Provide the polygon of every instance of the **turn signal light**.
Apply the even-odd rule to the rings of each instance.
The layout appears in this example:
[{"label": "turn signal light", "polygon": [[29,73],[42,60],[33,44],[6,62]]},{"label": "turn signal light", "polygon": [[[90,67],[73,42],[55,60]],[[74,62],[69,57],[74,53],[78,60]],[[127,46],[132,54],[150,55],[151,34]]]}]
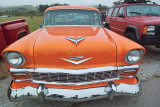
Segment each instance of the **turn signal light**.
[{"label": "turn signal light", "polygon": [[28,79],[27,75],[14,75],[14,79],[18,80],[17,79],[19,80],[20,79]]},{"label": "turn signal light", "polygon": [[134,76],[135,75],[135,71],[130,71],[132,72],[124,72],[122,76]]},{"label": "turn signal light", "polygon": [[11,76],[12,76],[14,80],[27,80],[29,78],[29,74],[27,73],[15,73],[11,72]]},{"label": "turn signal light", "polygon": [[145,26],[143,32],[143,34],[146,34],[147,32],[147,26]]}]

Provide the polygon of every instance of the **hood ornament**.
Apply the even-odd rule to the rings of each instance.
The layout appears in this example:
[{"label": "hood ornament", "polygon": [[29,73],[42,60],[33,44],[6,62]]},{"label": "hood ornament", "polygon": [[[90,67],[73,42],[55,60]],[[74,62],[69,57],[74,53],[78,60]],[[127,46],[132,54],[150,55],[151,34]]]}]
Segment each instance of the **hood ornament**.
[{"label": "hood ornament", "polygon": [[82,40],[86,38],[84,37],[78,38],[74,38],[66,37],[66,39],[71,41],[75,43],[76,43],[77,46],[78,42],[82,41]]},{"label": "hood ornament", "polygon": [[74,64],[77,65],[82,63],[88,60],[89,60],[93,58],[91,57],[86,59],[78,61],[68,60],[70,59],[61,58],[61,59]]}]

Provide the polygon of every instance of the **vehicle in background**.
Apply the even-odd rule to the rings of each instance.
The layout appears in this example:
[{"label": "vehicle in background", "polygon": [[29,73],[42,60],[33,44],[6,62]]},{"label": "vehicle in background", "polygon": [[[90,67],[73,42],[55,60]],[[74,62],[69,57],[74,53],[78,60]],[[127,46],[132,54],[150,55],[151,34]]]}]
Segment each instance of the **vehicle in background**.
[{"label": "vehicle in background", "polygon": [[156,47],[160,47],[160,5],[157,4],[153,2],[146,0],[126,0],[122,1],[115,2],[113,7],[111,7],[108,11],[105,21],[105,27],[128,38],[140,44],[145,45],[155,45]]},{"label": "vehicle in background", "polygon": [[11,21],[0,23],[0,56],[3,49],[4,49],[11,44],[21,38],[28,34],[29,34],[28,24],[25,22],[25,19],[21,19],[17,20]]}]

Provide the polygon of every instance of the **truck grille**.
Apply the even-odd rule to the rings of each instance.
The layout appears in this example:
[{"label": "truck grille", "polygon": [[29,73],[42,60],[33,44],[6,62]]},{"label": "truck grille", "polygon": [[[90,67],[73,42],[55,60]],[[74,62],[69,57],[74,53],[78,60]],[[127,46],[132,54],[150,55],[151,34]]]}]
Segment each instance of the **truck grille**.
[{"label": "truck grille", "polygon": [[31,75],[32,80],[43,81],[48,82],[52,82],[67,83],[75,83],[86,82],[90,82],[100,80],[110,79],[114,78],[118,78],[119,76],[119,71],[107,71],[103,72],[96,72],[92,73],[92,72],[85,74],[70,74],[58,73],[60,74],[56,73],[44,73],[32,72]]},{"label": "truck grille", "polygon": [[156,30],[157,32],[156,31],[157,34],[156,35],[160,36],[160,25],[158,25]]}]

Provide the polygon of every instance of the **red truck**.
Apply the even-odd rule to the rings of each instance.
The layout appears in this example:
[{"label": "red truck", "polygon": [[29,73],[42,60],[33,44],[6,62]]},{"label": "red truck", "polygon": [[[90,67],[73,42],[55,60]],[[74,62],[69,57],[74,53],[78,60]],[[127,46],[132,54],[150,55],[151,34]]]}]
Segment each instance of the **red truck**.
[{"label": "red truck", "polygon": [[125,1],[119,0],[121,1],[114,2],[114,6],[109,9],[105,20],[105,24],[106,28],[107,28],[128,38],[138,43],[145,45],[154,45],[158,48],[160,48],[160,5],[157,4],[148,0],[123,0]]},{"label": "red truck", "polygon": [[23,37],[28,34],[29,34],[28,24],[25,22],[25,19],[21,19],[17,20],[11,21],[0,23],[0,56],[2,51],[6,46],[8,46],[17,40]]}]

